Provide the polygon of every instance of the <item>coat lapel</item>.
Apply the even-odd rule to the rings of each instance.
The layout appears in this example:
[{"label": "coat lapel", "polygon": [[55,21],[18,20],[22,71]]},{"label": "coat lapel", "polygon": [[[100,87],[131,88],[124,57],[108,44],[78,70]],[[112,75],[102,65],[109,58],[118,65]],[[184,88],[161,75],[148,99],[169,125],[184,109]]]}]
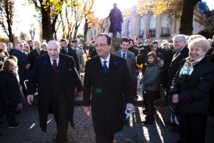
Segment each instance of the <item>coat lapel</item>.
[{"label": "coat lapel", "polygon": [[113,72],[118,65],[118,60],[116,60],[115,56],[112,54],[111,53],[109,65],[108,75],[113,74],[111,73],[115,73]]},{"label": "coat lapel", "polygon": [[181,53],[178,51],[173,55],[172,62],[178,58],[179,57]]},{"label": "coat lapel", "polygon": [[63,61],[63,56],[62,58],[61,54],[59,54],[59,58],[58,69],[57,70],[60,81],[61,82],[62,82],[62,78],[61,75],[62,75],[66,72],[64,70],[68,69],[66,67],[65,69],[66,63],[64,59]]},{"label": "coat lapel", "polygon": [[95,61],[94,68],[96,68],[96,69],[98,73],[102,73],[103,75],[107,75],[106,74],[102,66],[101,60],[99,56],[97,56]]},{"label": "coat lapel", "polygon": [[52,85],[50,85],[52,73],[51,70],[51,68],[53,68],[51,63],[50,60],[49,56],[47,55],[46,54],[43,62],[42,60],[43,66],[41,64],[41,69],[44,71],[42,72],[47,74],[41,75],[37,75],[40,76],[47,76],[44,78],[48,80],[46,81],[50,81],[48,83],[48,89],[46,90],[50,90],[50,86]]},{"label": "coat lapel", "polygon": [[120,50],[116,52],[115,51],[115,55],[121,57],[121,50]]}]

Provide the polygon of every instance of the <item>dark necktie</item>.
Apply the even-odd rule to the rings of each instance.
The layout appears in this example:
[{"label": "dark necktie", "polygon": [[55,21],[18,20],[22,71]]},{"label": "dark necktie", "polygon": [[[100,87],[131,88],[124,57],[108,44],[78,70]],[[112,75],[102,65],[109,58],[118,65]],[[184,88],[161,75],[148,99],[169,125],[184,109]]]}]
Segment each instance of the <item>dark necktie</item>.
[{"label": "dark necktie", "polygon": [[108,72],[108,68],[106,64],[107,62],[108,61],[103,61],[103,68],[106,74]]},{"label": "dark necktie", "polygon": [[123,53],[123,58],[127,58],[125,56],[125,53]]},{"label": "dark necktie", "polygon": [[57,65],[56,60],[52,60],[53,62],[53,67],[55,71],[57,69]]}]

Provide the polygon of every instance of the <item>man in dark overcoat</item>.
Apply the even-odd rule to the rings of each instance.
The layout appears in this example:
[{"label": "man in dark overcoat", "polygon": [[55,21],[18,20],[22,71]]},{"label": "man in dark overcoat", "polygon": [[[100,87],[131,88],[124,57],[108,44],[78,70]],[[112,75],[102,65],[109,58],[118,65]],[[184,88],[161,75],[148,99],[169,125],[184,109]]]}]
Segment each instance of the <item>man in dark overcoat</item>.
[{"label": "man in dark overcoat", "polygon": [[36,47],[32,50],[30,52],[28,56],[30,61],[30,66],[31,64],[30,69],[31,71],[33,68],[34,63],[36,58],[44,54],[46,54],[46,53],[41,47],[41,43],[38,41],[34,41],[34,46]]},{"label": "man in dark overcoat", "polygon": [[131,112],[135,110],[133,105],[134,99],[134,95],[131,75],[127,66],[126,59],[110,54],[111,46],[111,39],[108,34],[102,33],[97,36],[95,41],[95,45],[98,56],[96,56],[90,60],[86,64],[85,70],[84,87],[83,102],[85,107],[84,108],[84,112],[88,115],[92,114],[93,123],[96,136],[96,143],[112,143],[114,136],[114,134],[122,129],[124,124],[125,118],[125,108],[130,108]]},{"label": "man in dark overcoat", "polygon": [[[174,47],[176,51],[173,56],[171,63],[168,70],[167,83],[167,94],[166,99],[167,101],[171,99],[172,98],[168,98],[172,95],[169,95],[170,91],[170,88],[172,84],[173,79],[179,68],[182,61],[183,60],[187,57],[188,57],[189,51],[189,49],[187,47],[187,40],[185,35],[180,34],[173,37],[173,41]],[[177,114],[171,113],[170,118],[172,124],[179,125],[179,118]],[[174,127],[176,128],[172,128],[172,131],[178,131],[178,127]]]},{"label": "man in dark overcoat", "polygon": [[80,71],[80,69],[78,57],[75,51],[71,47],[68,43],[66,39],[61,39],[60,41],[62,49],[61,48],[60,53],[73,57],[76,67],[77,70]]},{"label": "man in dark overcoat", "polygon": [[173,41],[174,47],[176,51],[173,56],[171,63],[168,70],[167,85],[167,93],[169,93],[172,82],[174,77],[180,66],[181,61],[187,57],[188,57],[189,51],[187,47],[187,40],[185,36],[186,35],[175,35],[177,36],[173,37]]},{"label": "man in dark overcoat", "polygon": [[26,90],[24,82],[29,78],[30,70],[30,61],[28,55],[24,50],[23,52],[24,46],[25,45],[21,42],[18,42],[16,46],[16,49],[12,54],[17,57],[18,61],[18,72],[20,85],[22,86],[22,89],[25,96],[26,96]]},{"label": "man in dark overcoat", "polygon": [[28,93],[27,100],[29,104],[32,104],[33,99],[33,95],[36,89],[36,85],[38,84],[38,107],[40,126],[42,131],[46,132],[47,124],[47,119],[48,113],[53,113],[55,119],[57,124],[57,128],[58,132],[55,142],[60,143],[65,143],[66,141],[68,125],[68,120],[73,127],[74,98],[75,87],[77,87],[77,91],[81,94],[82,88],[81,80],[77,71],[75,65],[73,58],[60,53],[60,47],[58,42],[52,40],[48,42],[48,54],[46,54],[37,58],[30,76],[28,86]]}]

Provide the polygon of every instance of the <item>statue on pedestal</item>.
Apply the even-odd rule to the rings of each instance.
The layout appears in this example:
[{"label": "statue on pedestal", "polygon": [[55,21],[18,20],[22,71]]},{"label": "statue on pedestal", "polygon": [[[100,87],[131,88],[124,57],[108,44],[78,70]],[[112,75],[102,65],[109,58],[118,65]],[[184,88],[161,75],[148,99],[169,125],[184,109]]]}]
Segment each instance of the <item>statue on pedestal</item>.
[{"label": "statue on pedestal", "polygon": [[117,36],[117,32],[121,33],[120,34],[121,37],[121,35],[122,27],[121,27],[123,20],[122,14],[120,10],[117,8],[117,4],[115,3],[113,4],[114,8],[110,11],[109,18],[111,22],[110,28],[109,32],[113,33],[113,38],[116,38]]}]

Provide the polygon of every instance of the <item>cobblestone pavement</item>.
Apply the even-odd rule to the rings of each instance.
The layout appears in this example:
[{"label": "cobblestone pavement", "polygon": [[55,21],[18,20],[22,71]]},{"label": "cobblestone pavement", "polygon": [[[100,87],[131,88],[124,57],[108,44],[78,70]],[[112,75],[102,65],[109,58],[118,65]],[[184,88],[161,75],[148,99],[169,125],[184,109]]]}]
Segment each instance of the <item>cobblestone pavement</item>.
[{"label": "cobblestone pavement", "polygon": [[[169,127],[165,126],[165,122],[169,114],[167,107],[157,106],[157,113],[155,116],[156,120],[154,124],[150,125],[142,126],[141,121],[143,121],[145,116],[142,113],[143,107],[139,106],[136,106],[136,112],[130,119],[130,125],[125,125],[122,131],[116,134],[114,142],[117,143],[176,143],[178,139],[178,134],[170,132]],[[21,127],[17,129],[9,129],[5,120],[0,125],[0,132],[4,134],[0,139],[0,143],[52,143],[56,135],[56,128],[54,119],[52,115],[49,115],[48,120],[48,129],[47,133],[43,133],[40,129],[38,120],[37,107],[33,106],[28,109],[29,110],[24,109],[21,113],[17,114],[17,120],[22,123]],[[69,143],[95,143],[94,133],[93,128],[91,117],[88,117],[83,113],[82,106],[76,106],[75,109],[74,121],[75,125],[75,129],[69,127],[68,133],[68,137]],[[208,117],[207,134],[207,139],[206,143],[213,143],[214,137],[213,138],[214,130],[213,126],[214,124],[214,118]]]},{"label": "cobblestone pavement", "polygon": [[[165,125],[165,122],[168,121],[169,115],[169,110],[167,106],[163,106],[163,97],[156,102],[157,104],[156,108],[157,110],[155,117],[155,123],[148,125],[142,126],[141,121],[144,121],[145,116],[142,112],[143,108],[143,101],[141,104],[142,99],[140,91],[138,87],[138,94],[139,99],[138,103],[136,107],[136,112],[131,116],[129,125],[125,125],[123,129],[115,135],[114,143],[176,143],[179,138],[178,133],[174,133],[170,131],[170,128]],[[25,107],[20,113],[16,115],[17,120],[22,123],[21,127],[17,129],[9,129],[6,121],[4,118],[4,122],[0,124],[0,132],[4,134],[0,139],[0,143],[52,143],[57,133],[55,121],[52,115],[49,115],[48,120],[47,133],[43,133],[40,128],[38,118],[37,106],[36,105],[26,109]],[[75,106],[74,119],[75,129],[69,126],[68,133],[68,143],[95,143],[95,136],[93,128],[92,120],[91,116],[87,116],[83,113],[82,106]],[[214,117],[209,117],[208,120],[206,140],[206,143],[214,143]]]}]

